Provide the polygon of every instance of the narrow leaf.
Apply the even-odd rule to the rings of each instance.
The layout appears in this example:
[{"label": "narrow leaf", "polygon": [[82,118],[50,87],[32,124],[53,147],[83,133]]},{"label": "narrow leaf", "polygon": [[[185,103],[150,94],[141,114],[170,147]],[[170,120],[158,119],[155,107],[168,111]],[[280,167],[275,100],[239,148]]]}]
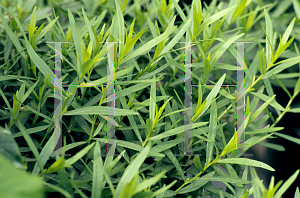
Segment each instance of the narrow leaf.
[{"label": "narrow leaf", "polygon": [[280,198],[284,193],[296,179],[299,173],[299,169],[284,183],[276,193],[274,196],[274,198]]},{"label": "narrow leaf", "polygon": [[147,158],[148,155],[151,147],[150,144],[147,144],[147,145],[133,161],[126,169],[124,172],[124,173],[119,181],[118,185],[116,189],[116,197],[120,197],[123,190],[127,183],[131,181],[136,174],[146,158]]},{"label": "narrow leaf", "polygon": [[227,163],[238,164],[251,166],[263,168],[270,171],[276,171],[273,168],[266,164],[265,163],[250,159],[244,158],[225,158],[227,159],[222,159],[218,160],[217,164],[218,163]]},{"label": "narrow leaf", "polygon": [[93,172],[92,189],[92,194],[91,198],[97,198],[101,197],[103,185],[103,164],[101,154],[100,146],[98,141],[97,140],[94,150],[94,155]]},{"label": "narrow leaf", "polygon": [[213,151],[215,138],[216,137],[217,125],[217,106],[215,100],[214,100],[211,106],[210,112],[210,116],[209,127],[208,139],[212,141],[213,142],[207,142],[207,149],[206,154],[207,152],[206,159],[206,163],[207,165],[212,158]]}]

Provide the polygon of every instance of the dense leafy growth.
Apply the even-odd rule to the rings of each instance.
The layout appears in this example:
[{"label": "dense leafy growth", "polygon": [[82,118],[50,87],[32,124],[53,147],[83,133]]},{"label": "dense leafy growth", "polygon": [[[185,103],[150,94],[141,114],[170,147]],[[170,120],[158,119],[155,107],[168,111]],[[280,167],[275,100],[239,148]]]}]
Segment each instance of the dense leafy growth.
[{"label": "dense leafy growth", "polygon": [[[254,167],[275,171],[270,165],[242,156],[248,149],[266,139],[278,136],[300,145],[300,140],[281,133],[282,127],[275,127],[286,113],[300,113],[300,109],[290,105],[300,92],[300,70],[299,37],[300,1],[296,0],[267,2],[247,0],[212,1],[209,5],[197,0],[190,5],[174,0],[167,1],[163,0],[98,0],[59,0],[55,1],[29,0],[1,0],[0,15],[0,93],[1,97],[0,162],[0,197],[17,198],[34,197],[113,197],[117,198],[162,197],[233,197],[246,198],[253,194],[255,198],[280,198],[299,174],[299,169],[287,181],[274,184],[273,177],[267,190],[255,172]],[[54,112],[54,97],[55,79],[55,46],[52,42],[61,42],[62,84],[66,85],[62,91],[62,133],[63,147],[56,152],[70,155],[50,156],[55,149],[57,133]],[[243,69],[236,66],[237,46],[236,41],[249,41],[244,46],[244,85],[245,93],[244,127],[236,129],[236,117],[241,107],[236,104],[241,98],[236,88],[238,71]],[[196,85],[191,88],[192,108],[185,108],[185,57],[185,42],[191,42],[192,76],[191,84]],[[108,42],[114,42],[112,59],[114,64],[114,94],[106,98],[107,88]],[[192,143],[187,147],[192,149],[192,155],[185,155],[185,114],[192,111],[191,118]],[[115,125],[115,156],[107,156],[107,122]],[[286,92],[289,102],[285,108],[277,103],[272,86],[279,86]],[[211,181],[219,181],[226,185],[225,191],[216,188]],[[266,143],[262,146],[282,151],[281,145]],[[284,14],[288,8],[293,9],[297,15]],[[106,105],[115,100],[115,109]],[[115,120],[108,119],[108,114],[114,116]],[[300,197],[298,188],[294,197]]]}]

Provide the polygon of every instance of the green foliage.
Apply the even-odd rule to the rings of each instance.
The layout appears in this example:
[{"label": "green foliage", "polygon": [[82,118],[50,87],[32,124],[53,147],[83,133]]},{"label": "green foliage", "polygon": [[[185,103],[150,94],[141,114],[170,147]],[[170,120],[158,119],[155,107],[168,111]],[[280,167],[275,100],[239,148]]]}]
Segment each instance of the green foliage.
[{"label": "green foliage", "polygon": [[[275,171],[271,166],[255,160],[242,157],[243,152],[257,144],[279,151],[286,151],[283,146],[261,141],[278,136],[300,145],[300,139],[281,133],[283,127],[277,126],[286,113],[300,113],[299,104],[292,103],[300,92],[300,54],[298,50],[300,9],[299,0],[279,1],[270,4],[266,1],[237,0],[223,1],[213,1],[208,5],[199,0],[194,0],[190,6],[176,0],[115,1],[65,0],[54,1],[2,0],[0,10],[0,88],[2,105],[0,111],[0,197],[60,197],[98,197],[131,198],[195,197],[209,195],[213,197],[239,197],[246,198],[253,194],[255,198],[281,197],[298,176],[299,169],[284,183],[280,181],[276,185],[272,176],[268,190],[264,187],[253,167]],[[54,85],[55,64],[53,60],[55,52],[53,42],[61,42],[62,85],[70,85],[62,89],[62,128],[56,128],[54,113],[54,93],[60,85]],[[185,42],[192,42],[192,85],[191,99],[192,103],[190,108],[185,107],[186,93]],[[107,86],[108,42],[114,42],[113,52],[114,94],[107,97]],[[106,147],[108,122],[115,126],[115,156],[108,156]],[[244,67],[236,68],[237,41],[251,41],[245,45]],[[236,71],[244,69],[245,94],[238,94],[235,86],[220,86],[237,84]],[[245,95],[244,128],[236,128],[236,118],[241,107],[236,104]],[[289,101],[284,107],[278,103],[272,86],[282,87]],[[187,148],[192,148],[192,156],[185,155],[186,137],[186,111],[190,119],[191,141]],[[56,137],[61,133],[64,140],[64,146],[55,150]],[[226,184],[226,190],[222,191],[212,185],[212,180]],[[297,15],[284,14],[289,8],[293,9]],[[239,143],[243,134],[245,138],[244,144]],[[294,197],[300,197],[298,187]],[[113,102],[115,108],[108,106],[108,102]],[[61,152],[62,156],[49,156]],[[247,175],[253,176],[251,182]]]},{"label": "green foliage", "polygon": [[12,198],[30,198],[28,197],[36,198],[40,198],[44,197],[43,193],[44,195],[43,183],[41,179],[28,173],[24,170],[17,169],[10,160],[9,160],[1,155],[0,156],[0,191],[1,189],[0,194],[1,197]]},{"label": "green foliage", "polygon": [[[259,197],[274,198],[280,198],[288,188],[295,180],[297,177],[299,173],[299,170],[296,171],[288,180],[283,183],[282,179],[281,181],[279,181],[274,187],[274,176],[272,176],[269,187],[267,190],[258,176],[254,168],[251,168],[252,183],[253,185],[252,189],[251,189],[255,197],[261,198]],[[246,197],[249,197],[252,193],[246,193],[242,196]],[[298,187],[295,194],[295,197],[299,196],[299,192]]]}]

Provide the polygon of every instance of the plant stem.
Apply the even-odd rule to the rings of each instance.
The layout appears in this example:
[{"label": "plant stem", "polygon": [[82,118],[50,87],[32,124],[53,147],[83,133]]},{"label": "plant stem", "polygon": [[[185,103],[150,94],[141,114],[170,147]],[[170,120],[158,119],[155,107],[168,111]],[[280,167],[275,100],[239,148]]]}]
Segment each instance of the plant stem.
[{"label": "plant stem", "polygon": [[[189,179],[184,182],[175,192],[176,193],[182,188],[194,180],[199,178],[200,175],[209,167],[215,163],[220,159],[221,156],[220,155],[218,159],[217,157],[213,162],[211,162],[204,167],[203,172],[201,171],[193,178],[190,181]],[[262,79],[263,75],[260,75],[259,78],[256,79],[245,92],[246,95],[252,88],[255,85]],[[293,96],[293,98],[292,98],[287,106],[285,111],[278,117],[278,121],[274,123],[271,127],[275,126],[276,124],[283,116],[288,110],[290,105],[295,96]],[[219,120],[231,109],[232,105],[231,105],[218,117],[218,121]],[[241,96],[237,99],[237,100],[241,98]]]},{"label": "plant stem", "polygon": [[176,68],[172,76],[171,77],[171,78],[167,84],[166,83],[164,90],[165,88],[165,92],[167,92],[167,90],[169,87],[171,83],[175,77],[176,74],[178,70],[178,68]]},{"label": "plant stem", "polygon": [[276,120],[271,126],[270,128],[274,127],[282,118],[290,109],[290,106],[292,102],[295,98],[297,95],[293,95],[289,102],[288,103],[285,109],[279,116]]},{"label": "plant stem", "polygon": [[176,193],[182,188],[194,180],[199,178],[200,175],[205,172],[206,169],[217,162],[220,158],[221,159],[219,155],[219,158],[217,158],[213,161],[209,163],[206,165],[205,166],[203,169],[203,171],[201,171],[194,177],[190,180],[189,179],[184,182],[186,183],[184,183],[174,192]]},{"label": "plant stem", "polygon": [[151,131],[147,136],[145,140],[142,145],[143,148],[146,144],[150,137]]},{"label": "plant stem", "polygon": [[91,132],[90,133],[88,141],[87,139],[88,145],[89,145],[92,139],[94,128],[97,116],[96,118],[96,115],[94,115],[92,122]]},{"label": "plant stem", "polygon": [[[260,75],[259,78],[256,79],[245,92],[245,96],[249,91],[250,93],[250,91],[253,87],[254,86],[263,78],[263,75]],[[218,121],[219,120],[231,109],[232,105],[231,103],[226,110],[218,117]],[[236,100],[238,100],[243,96],[241,96]]]},{"label": "plant stem", "polygon": [[[62,104],[62,109],[63,111],[66,104],[70,97],[66,97],[66,101],[65,99],[63,106]],[[71,96],[73,94],[78,87],[77,87],[72,91]],[[82,77],[80,77],[78,83],[79,85],[81,80],[82,78]]]},{"label": "plant stem", "polygon": [[226,110],[218,117],[218,121],[219,120],[231,109],[232,105],[231,103],[230,106],[228,106]]},{"label": "plant stem", "polygon": [[[88,87],[85,87],[84,91],[83,92],[81,97],[81,101],[82,101],[85,94],[86,90]],[[88,79],[90,79],[90,74],[91,76],[92,68],[90,72],[88,72]],[[81,78],[79,81],[80,83]]]}]

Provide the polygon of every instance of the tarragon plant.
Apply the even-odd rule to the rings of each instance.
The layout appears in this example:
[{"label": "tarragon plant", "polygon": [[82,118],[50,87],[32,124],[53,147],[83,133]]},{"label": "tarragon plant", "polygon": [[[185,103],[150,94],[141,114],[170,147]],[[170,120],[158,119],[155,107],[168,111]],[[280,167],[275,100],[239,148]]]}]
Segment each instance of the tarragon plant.
[{"label": "tarragon plant", "polygon": [[[0,51],[1,55],[0,66],[1,121],[0,138],[0,197],[10,198],[73,197],[112,197],[117,198],[162,197],[231,197],[280,198],[298,176],[299,169],[286,181],[275,184],[273,176],[267,189],[256,174],[255,167],[275,171],[271,166],[247,156],[249,148],[269,138],[279,137],[287,139],[296,144],[300,144],[299,139],[280,133],[283,128],[277,125],[286,113],[300,113],[300,109],[293,102],[300,92],[300,73],[299,34],[300,0],[275,1],[245,0],[212,1],[209,5],[199,0],[194,0],[190,6],[179,0],[97,0],[49,0],[1,0],[0,17]],[[277,102],[272,86],[282,87],[290,101],[284,108]],[[244,42],[242,64],[237,67],[238,42]],[[57,58],[61,61],[61,85],[56,83],[60,75],[56,67]],[[280,151],[281,145],[269,143],[261,145]],[[214,180],[227,185],[225,190],[214,187]],[[243,79],[244,94],[238,94],[239,79]],[[107,148],[113,137],[114,153],[110,155]],[[59,104],[60,128],[54,104]],[[236,125],[242,111],[242,128]],[[190,136],[188,145],[186,125],[190,126]],[[60,91],[62,86],[60,103],[55,100]],[[109,126],[113,126],[113,136],[109,137]],[[191,77],[188,76],[188,62],[191,66]],[[292,9],[292,13],[284,14],[288,8]],[[294,197],[300,197],[298,188]],[[242,106],[238,104],[239,99],[244,101]],[[109,66],[113,73],[107,74]],[[61,155],[50,155],[55,151]],[[60,140],[62,147],[56,146]],[[185,101],[191,102],[188,108]]]}]

